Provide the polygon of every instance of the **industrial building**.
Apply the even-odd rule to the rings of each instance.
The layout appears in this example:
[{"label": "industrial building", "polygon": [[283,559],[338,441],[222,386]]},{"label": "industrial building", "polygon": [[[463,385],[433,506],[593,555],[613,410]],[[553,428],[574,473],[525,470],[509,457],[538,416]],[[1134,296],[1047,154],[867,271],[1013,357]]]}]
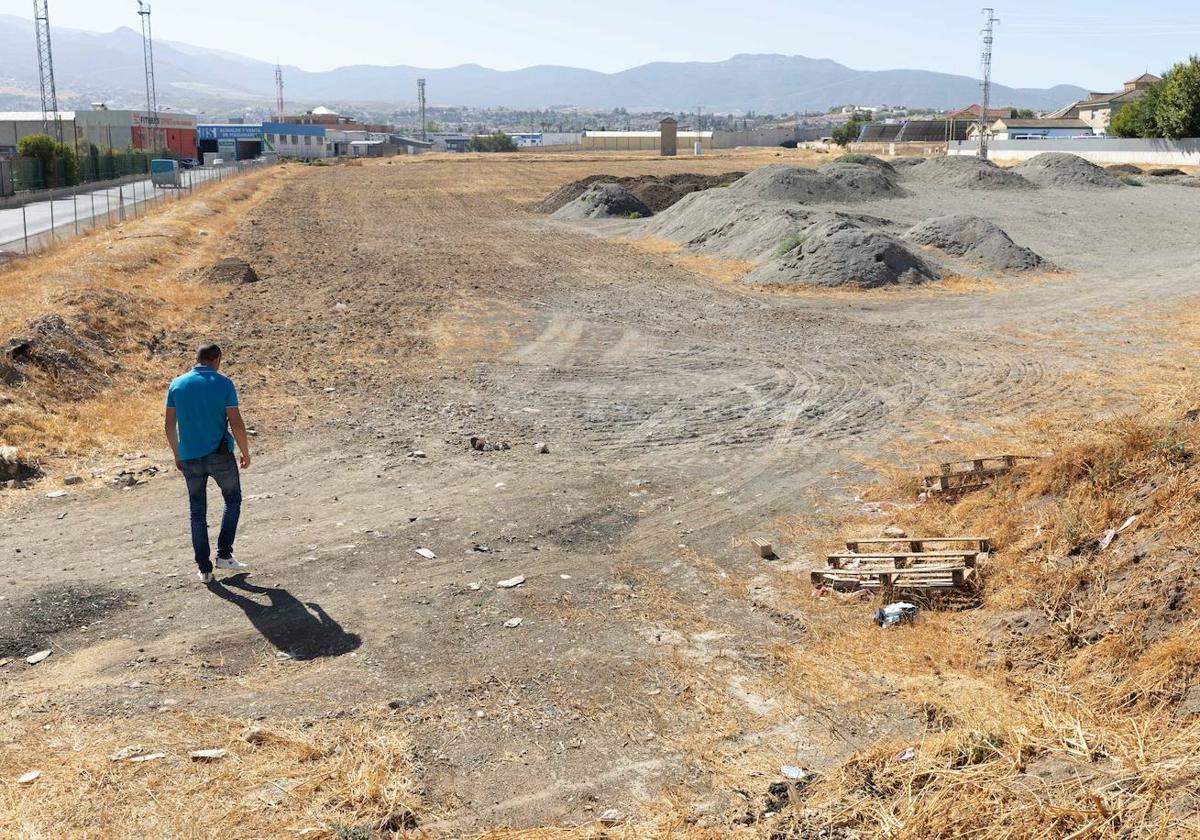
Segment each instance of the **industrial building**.
[{"label": "industrial building", "polygon": [[203,159],[203,155],[213,155],[227,161],[254,159],[262,155],[264,150],[263,135],[263,126],[259,124],[201,124],[196,127],[198,142],[199,157]]},{"label": "industrial building", "polygon": [[[89,143],[103,150],[148,150],[153,144],[153,133],[146,114],[140,111],[114,110],[98,105],[87,111],[62,111],[58,113],[63,142],[82,153]],[[158,125],[159,141],[168,149],[185,158],[197,156],[195,117],[186,114],[160,113]],[[17,143],[24,137],[45,132],[41,111],[35,112],[0,112],[0,154],[15,154]],[[56,132],[52,126],[51,135]]]},{"label": "industrial building", "polygon": [[281,122],[264,122],[261,127],[261,133],[264,150],[277,154],[282,157],[292,157],[306,160],[333,157],[338,154],[337,142],[349,143],[342,132],[328,129],[325,125]]}]

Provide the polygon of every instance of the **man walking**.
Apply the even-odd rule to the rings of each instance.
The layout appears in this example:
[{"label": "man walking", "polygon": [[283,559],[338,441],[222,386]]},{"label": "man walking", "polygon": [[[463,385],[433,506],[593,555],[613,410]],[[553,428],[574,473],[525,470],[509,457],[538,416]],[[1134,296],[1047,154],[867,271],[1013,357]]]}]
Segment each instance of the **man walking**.
[{"label": "man walking", "polygon": [[207,483],[210,476],[220,488],[225,504],[217,544],[216,567],[221,569],[244,570],[249,567],[233,558],[233,546],[239,519],[242,498],[238,465],[233,452],[234,437],[241,454],[240,466],[247,469],[250,459],[246,430],[239,410],[236,390],[231,380],[218,372],[222,356],[217,344],[205,344],[199,348],[193,370],[174,379],[167,392],[164,429],[178,468],[185,477],[189,500],[192,539],[199,580],[206,584],[214,581],[207,522]]}]

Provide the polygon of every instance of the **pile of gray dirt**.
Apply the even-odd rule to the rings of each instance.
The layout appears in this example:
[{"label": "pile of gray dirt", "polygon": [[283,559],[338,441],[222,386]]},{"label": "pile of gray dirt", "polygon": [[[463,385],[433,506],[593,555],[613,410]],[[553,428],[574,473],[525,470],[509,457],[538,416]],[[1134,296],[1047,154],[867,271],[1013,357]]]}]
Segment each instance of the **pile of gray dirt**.
[{"label": "pile of gray dirt", "polygon": [[924,283],[941,277],[940,269],[923,257],[908,249],[903,242],[880,230],[870,228],[843,217],[832,216],[804,230],[792,248],[748,275],[744,282],[756,284],[790,284],[826,287],[851,287],[870,289],[893,285]]},{"label": "pile of gray dirt", "polygon": [[1015,167],[1014,171],[1031,182],[1044,187],[1086,190],[1120,188],[1124,186],[1121,181],[1103,169],[1079,156],[1060,152],[1044,152],[1022,162]]},{"label": "pile of gray dirt", "polygon": [[633,194],[628,188],[616,183],[606,183],[592,183],[579,197],[553,212],[553,218],[563,220],[601,219],[608,218],[642,218],[652,215],[650,208]]},{"label": "pile of gray dirt", "polygon": [[656,215],[646,223],[645,234],[677,242],[690,251],[721,258],[749,260],[761,259],[774,253],[780,243],[797,230],[810,224],[815,212],[797,205],[774,202],[755,203],[738,200],[731,188],[708,191],[688,196],[667,211]]},{"label": "pile of gray dirt", "polygon": [[[886,169],[878,166],[848,161],[844,157],[819,167],[818,171],[843,185],[854,199],[871,199],[896,197],[905,193],[896,183],[895,170],[883,162],[879,161]],[[870,157],[865,155],[853,157]]]},{"label": "pile of gray dirt", "polygon": [[1162,168],[1146,170],[1145,174],[1150,176],[1162,178],[1170,177],[1187,176],[1187,173],[1177,168],[1167,167]]},{"label": "pile of gray dirt", "polygon": [[830,164],[845,163],[851,163],[874,168],[892,175],[896,174],[896,170],[893,164],[875,156],[861,153],[848,153],[831,161]]},{"label": "pile of gray dirt", "polygon": [[926,162],[926,158],[914,156],[908,156],[895,159],[890,164],[894,172],[899,172],[920,165]]},{"label": "pile of gray dirt", "polygon": [[1104,170],[1116,176],[1123,174],[1136,175],[1140,175],[1144,174],[1144,170],[1137,166],[1132,164],[1124,163],[1120,164],[1105,165]]},{"label": "pile of gray dirt", "polygon": [[716,175],[708,175],[689,173],[675,173],[665,176],[646,175],[622,177],[606,175],[594,175],[563,185],[532,208],[537,212],[551,214],[582,195],[590,185],[598,182],[617,183],[627,188],[654,212],[658,213],[673,205],[688,194],[709,189],[728,186],[744,176],[744,172],[735,171]]},{"label": "pile of gray dirt", "polygon": [[851,200],[851,194],[843,184],[823,173],[813,169],[776,163],[753,171],[725,190],[734,199],[751,204],[766,202],[781,202],[803,204],[836,203]]},{"label": "pile of gray dirt", "polygon": [[910,177],[927,183],[958,188],[988,190],[1010,190],[1031,189],[1034,185],[1019,174],[1001,168],[990,161],[971,156],[955,156],[933,157],[918,165],[908,167],[907,172]]},{"label": "pile of gray dirt", "polygon": [[1030,249],[1016,244],[1004,230],[988,220],[968,215],[950,215],[928,219],[909,230],[904,237],[909,242],[935,248],[953,256],[961,257],[988,269],[1001,272],[1022,272],[1051,269],[1051,265]]}]

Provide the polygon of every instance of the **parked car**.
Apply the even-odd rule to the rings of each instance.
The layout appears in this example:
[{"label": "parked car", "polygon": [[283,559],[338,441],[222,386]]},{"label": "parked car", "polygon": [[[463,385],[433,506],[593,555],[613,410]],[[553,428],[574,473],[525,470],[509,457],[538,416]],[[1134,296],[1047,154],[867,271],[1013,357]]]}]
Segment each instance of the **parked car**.
[{"label": "parked car", "polygon": [[191,158],[185,158],[180,160],[180,165],[185,169],[191,169],[200,166],[199,160]]}]

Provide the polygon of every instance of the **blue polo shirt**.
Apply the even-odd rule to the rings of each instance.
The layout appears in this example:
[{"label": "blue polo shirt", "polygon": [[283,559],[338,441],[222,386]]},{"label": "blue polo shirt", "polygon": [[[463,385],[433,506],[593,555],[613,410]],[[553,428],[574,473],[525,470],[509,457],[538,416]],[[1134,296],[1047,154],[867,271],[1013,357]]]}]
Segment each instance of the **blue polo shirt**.
[{"label": "blue polo shirt", "polygon": [[201,458],[214,453],[220,446],[223,437],[228,439],[230,452],[235,444],[228,430],[226,408],[239,406],[235,385],[228,377],[205,365],[196,365],[192,370],[174,379],[167,392],[166,407],[175,409],[179,440],[179,459],[186,460]]}]

